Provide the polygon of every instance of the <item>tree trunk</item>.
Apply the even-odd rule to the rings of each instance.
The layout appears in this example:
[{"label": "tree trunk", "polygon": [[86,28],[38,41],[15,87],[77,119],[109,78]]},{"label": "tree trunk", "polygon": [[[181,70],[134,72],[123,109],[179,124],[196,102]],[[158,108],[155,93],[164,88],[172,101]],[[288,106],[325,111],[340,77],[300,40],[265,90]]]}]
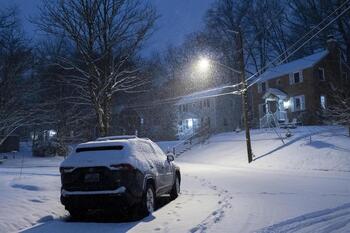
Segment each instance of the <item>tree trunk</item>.
[{"label": "tree trunk", "polygon": [[110,129],[111,111],[111,102],[110,100],[106,100],[104,104],[96,108],[98,122],[99,136],[103,137],[108,136]]},{"label": "tree trunk", "polygon": [[101,108],[97,107],[96,112],[98,124],[98,130],[99,130],[98,134],[99,138],[101,135],[102,137],[106,136],[105,127],[103,117],[103,110]]},{"label": "tree trunk", "polygon": [[349,135],[348,135],[350,138],[350,124],[348,127],[348,131]]}]

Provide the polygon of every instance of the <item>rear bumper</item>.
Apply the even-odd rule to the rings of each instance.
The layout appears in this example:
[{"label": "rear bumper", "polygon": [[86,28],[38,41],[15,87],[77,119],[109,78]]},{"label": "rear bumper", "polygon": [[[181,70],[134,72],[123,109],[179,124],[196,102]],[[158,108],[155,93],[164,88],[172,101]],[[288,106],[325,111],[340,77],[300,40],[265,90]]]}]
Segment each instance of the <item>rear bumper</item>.
[{"label": "rear bumper", "polygon": [[141,198],[135,197],[128,192],[125,187],[121,187],[117,189],[109,191],[103,191],[69,192],[62,189],[61,196],[61,203],[67,208],[65,209],[83,207],[89,209],[120,209],[129,207],[141,201]]},{"label": "rear bumper", "polygon": [[63,189],[62,188],[61,195],[65,197],[68,196],[88,195],[107,195],[120,194],[120,195],[125,193],[126,192],[126,188],[123,186],[114,190],[102,191],[67,191]]}]

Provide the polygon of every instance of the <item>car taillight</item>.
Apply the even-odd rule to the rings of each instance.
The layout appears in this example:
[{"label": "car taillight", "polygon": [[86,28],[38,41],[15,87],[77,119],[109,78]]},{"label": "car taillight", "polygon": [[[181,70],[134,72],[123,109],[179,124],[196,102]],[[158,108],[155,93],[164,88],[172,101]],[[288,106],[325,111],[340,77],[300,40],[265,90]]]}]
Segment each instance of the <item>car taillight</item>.
[{"label": "car taillight", "polygon": [[134,167],[132,165],[128,164],[118,164],[114,165],[111,165],[109,166],[115,170],[121,170],[130,171],[134,171]]},{"label": "car taillight", "polygon": [[62,174],[71,172],[76,168],[74,167],[60,167],[60,173]]}]

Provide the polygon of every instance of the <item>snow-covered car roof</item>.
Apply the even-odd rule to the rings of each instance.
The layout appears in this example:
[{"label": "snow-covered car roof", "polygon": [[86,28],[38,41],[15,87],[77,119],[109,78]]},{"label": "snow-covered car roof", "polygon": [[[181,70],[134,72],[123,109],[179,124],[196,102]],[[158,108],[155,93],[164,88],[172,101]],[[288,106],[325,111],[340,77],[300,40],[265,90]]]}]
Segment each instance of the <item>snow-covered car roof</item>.
[{"label": "snow-covered car roof", "polygon": [[123,135],[121,136],[115,136],[101,137],[96,139],[96,141],[106,141],[113,140],[128,139],[134,139],[138,137],[135,135]]},{"label": "snow-covered car roof", "polygon": [[150,141],[149,139],[145,138],[139,138],[136,136],[113,136],[109,137],[99,138],[97,140],[93,141],[91,141],[79,144],[76,148],[82,148],[97,147],[116,146],[123,146],[130,145],[132,141],[136,142],[137,141]]},{"label": "snow-covered car roof", "polygon": [[79,144],[74,151],[73,156],[69,156],[61,163],[61,167],[79,167],[102,166],[109,166],[112,164],[122,164],[120,163],[130,164],[138,169],[143,171],[150,168],[146,158],[152,159],[151,158],[148,152],[149,148],[142,144],[147,143],[153,144],[150,140],[136,137],[131,137],[127,138],[123,137],[109,137],[102,140],[101,138],[97,140]]}]

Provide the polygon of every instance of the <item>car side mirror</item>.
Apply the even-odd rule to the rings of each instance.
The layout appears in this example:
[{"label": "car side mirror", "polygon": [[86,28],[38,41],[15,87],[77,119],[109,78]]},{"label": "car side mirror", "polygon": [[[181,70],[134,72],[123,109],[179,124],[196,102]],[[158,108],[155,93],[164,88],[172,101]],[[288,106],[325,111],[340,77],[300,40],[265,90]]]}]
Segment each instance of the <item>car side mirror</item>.
[{"label": "car side mirror", "polygon": [[170,162],[174,161],[175,159],[173,154],[167,154],[167,161]]}]

